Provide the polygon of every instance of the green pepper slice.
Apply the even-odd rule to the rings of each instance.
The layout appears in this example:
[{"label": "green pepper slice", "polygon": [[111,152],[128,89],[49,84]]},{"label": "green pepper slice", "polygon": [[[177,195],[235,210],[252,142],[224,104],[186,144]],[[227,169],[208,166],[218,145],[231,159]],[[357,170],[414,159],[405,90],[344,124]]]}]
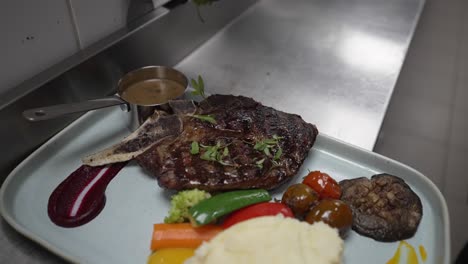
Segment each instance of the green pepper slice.
[{"label": "green pepper slice", "polygon": [[250,190],[243,190],[227,192],[213,196],[198,203],[189,210],[189,214],[191,215],[191,221],[194,226],[198,226],[208,224],[214,221],[220,217],[239,209],[250,205],[271,200],[270,194],[265,189],[252,189]]}]

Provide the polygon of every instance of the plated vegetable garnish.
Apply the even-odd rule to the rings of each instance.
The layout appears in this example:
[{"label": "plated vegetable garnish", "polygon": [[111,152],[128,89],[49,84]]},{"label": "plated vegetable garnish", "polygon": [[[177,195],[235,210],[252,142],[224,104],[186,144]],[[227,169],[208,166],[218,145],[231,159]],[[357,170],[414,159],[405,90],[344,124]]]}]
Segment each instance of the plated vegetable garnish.
[{"label": "plated vegetable garnish", "polygon": [[195,227],[188,223],[180,223],[178,224],[155,224],[153,227],[153,233],[151,243],[151,250],[157,250],[163,248],[195,248],[202,244],[203,241],[207,241],[214,237],[217,234],[222,231],[222,228],[216,225],[206,225],[202,227]]},{"label": "plated vegetable garnish", "polygon": [[165,249],[162,249],[157,251],[150,256],[148,260],[148,264],[181,264],[185,262],[186,260],[194,255],[195,249],[191,248],[169,248]]},{"label": "plated vegetable garnish", "polygon": [[282,215],[285,217],[294,217],[292,210],[287,206],[281,203],[273,202],[263,202],[246,207],[238,210],[234,212],[225,218],[222,225],[225,229],[230,227],[238,223],[254,218],[264,216],[271,216]]},{"label": "plated vegetable garnish", "polygon": [[[281,222],[286,218],[295,218],[301,222],[311,226],[320,225],[335,229],[340,238],[345,239],[352,228],[364,235],[380,240],[389,241],[389,235],[385,240],[354,228],[371,228],[365,225],[366,221],[391,220],[389,228],[400,226],[397,230],[374,229],[379,235],[386,234],[393,235],[408,234],[407,230],[412,230],[412,223],[407,222],[418,210],[417,203],[413,203],[417,197],[401,179],[395,176],[385,175],[373,176],[371,180],[364,178],[341,181],[341,186],[328,174],[318,171],[312,171],[304,178],[303,182],[289,186],[283,194],[281,202],[268,202],[271,198],[269,193],[262,189],[241,190],[222,193],[199,201],[188,210],[191,223],[170,225],[158,224],[154,225],[152,244],[151,249],[172,248],[174,250],[151,255],[158,260],[163,256],[171,256],[179,247],[196,248],[193,256],[187,259],[187,263],[256,263],[261,255],[263,261],[270,258],[279,261],[286,255],[292,257],[287,263],[308,263],[312,259],[317,263],[331,264],[341,262],[341,250],[338,246],[334,248],[333,259],[327,259],[320,255],[308,255],[303,252],[317,252],[316,244],[304,234],[294,234],[304,225],[298,225],[294,222]],[[328,239],[335,241],[332,234],[326,232],[319,235],[322,244]],[[174,197],[180,197],[188,193],[198,194],[199,190],[183,191]],[[302,247],[300,257],[291,255],[295,251],[294,247]],[[398,263],[400,253],[397,251],[391,261]],[[271,234],[278,235],[281,239],[274,239]],[[414,259],[416,255],[412,251],[410,259]],[[272,256],[277,251],[282,254]],[[280,217],[275,220],[268,217]],[[306,228],[299,232],[308,232]],[[411,210],[415,204],[415,211]],[[203,241],[208,242],[201,246]],[[275,247],[272,251],[266,250]],[[173,256],[174,261],[178,258]]]},{"label": "plated vegetable garnish", "polygon": [[190,216],[189,209],[201,201],[211,197],[211,195],[204,191],[196,189],[190,190],[182,191],[171,197],[171,207],[167,217],[164,220],[165,223],[181,223],[190,221]]},{"label": "plated vegetable garnish", "polygon": [[346,202],[351,206],[355,220],[353,222],[353,230],[362,235],[367,236],[379,241],[391,242],[411,238],[416,232],[423,214],[422,204],[418,196],[403,179],[389,174],[374,175],[371,179],[363,177],[349,180],[344,180],[340,182],[343,192],[341,199]]},{"label": "plated vegetable garnish", "polygon": [[192,207],[189,211],[192,224],[196,226],[206,225],[213,222],[219,218],[234,211],[250,205],[271,200],[271,197],[267,191],[262,189],[253,189],[251,190],[244,190],[228,192],[216,195],[208,199],[204,200]]},{"label": "plated vegetable garnish", "polygon": [[291,208],[295,216],[300,219],[304,217],[305,215],[310,209],[319,199],[318,193],[308,186],[304,184],[300,184],[295,184],[290,186],[285,192],[282,198],[282,202]]},{"label": "plated vegetable garnish", "polygon": [[334,228],[338,229],[341,236],[345,237],[351,228],[353,222],[353,218],[351,208],[344,202],[339,200],[326,199],[322,200],[309,211],[304,220],[311,224],[318,222],[323,222]]},{"label": "plated vegetable garnish", "polygon": [[331,177],[327,174],[319,171],[312,171],[303,179],[303,183],[307,185],[317,192],[321,199],[327,198],[334,199],[339,199],[341,195],[341,189],[338,183]]},{"label": "plated vegetable garnish", "polygon": [[[196,244],[203,240],[208,240],[221,229],[227,229],[254,218],[280,215],[284,217],[296,218],[301,221],[311,224],[322,222],[333,228],[337,229],[341,237],[345,238],[352,226],[358,232],[376,239],[388,241],[395,236],[408,238],[409,230],[415,231],[414,226],[419,223],[418,212],[418,198],[404,182],[396,176],[382,175],[373,176],[371,180],[364,178],[341,181],[341,188],[330,175],[319,171],[312,171],[305,177],[303,182],[289,186],[283,194],[281,202],[268,202],[271,198],[269,193],[262,189],[241,190],[222,193],[211,197],[205,192],[197,190],[184,191],[172,197],[186,201],[186,197],[201,197],[201,199],[190,199],[190,210],[183,206],[186,216],[184,220],[190,219],[192,225],[174,226],[155,225],[152,248],[160,248],[159,244],[166,246],[181,246],[192,247],[194,242],[184,238],[177,240],[179,230],[184,230],[179,237],[196,234],[199,230],[203,238],[195,236]],[[365,225],[369,221],[382,221],[391,220],[387,228],[400,227],[397,229],[372,229]],[[378,237],[362,232],[363,227],[378,233]],[[161,239],[155,239],[158,232],[171,234]],[[214,225],[221,217],[225,217],[220,226]],[[207,229],[198,229],[199,226],[207,226]],[[384,240],[382,235],[388,235]],[[337,193],[341,195],[337,200]],[[205,235],[207,230],[210,235]],[[172,236],[172,240],[167,238]]]}]

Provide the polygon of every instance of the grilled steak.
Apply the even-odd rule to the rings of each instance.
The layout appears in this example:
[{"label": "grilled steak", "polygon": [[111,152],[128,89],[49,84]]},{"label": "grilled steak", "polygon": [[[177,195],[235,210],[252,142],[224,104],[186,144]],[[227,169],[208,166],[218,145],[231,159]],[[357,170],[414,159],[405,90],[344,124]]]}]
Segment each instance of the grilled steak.
[{"label": "grilled steak", "polygon": [[298,171],[314,142],[318,133],[315,126],[307,123],[298,115],[288,114],[263,105],[248,97],[227,95],[212,95],[200,103],[194,115],[188,114],[177,114],[183,125],[182,133],[164,138],[143,153],[136,157],[138,164],[155,176],[160,186],[165,188],[178,190],[196,188],[211,191],[236,189],[259,188],[272,189],[291,179]]},{"label": "grilled steak", "polygon": [[407,239],[413,236],[417,230],[419,224],[423,214],[421,200],[401,178],[387,174],[374,175],[371,179],[365,177],[349,180],[344,180],[339,183],[342,189],[341,200],[345,201],[351,206],[353,213],[353,230],[365,236],[367,236],[379,241],[389,242]]}]

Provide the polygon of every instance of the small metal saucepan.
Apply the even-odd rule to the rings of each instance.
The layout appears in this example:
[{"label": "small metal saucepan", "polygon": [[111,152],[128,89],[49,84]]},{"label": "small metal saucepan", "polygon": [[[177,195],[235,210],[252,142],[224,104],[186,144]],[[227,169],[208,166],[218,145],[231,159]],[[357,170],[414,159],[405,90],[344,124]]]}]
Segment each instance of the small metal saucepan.
[{"label": "small metal saucepan", "polygon": [[162,66],[148,66],[129,72],[120,79],[117,86],[117,94],[113,96],[97,99],[75,103],[50,106],[32,109],[27,110],[23,112],[23,116],[30,121],[40,121],[54,118],[69,114],[81,112],[108,107],[110,106],[121,105],[123,110],[131,112],[130,124],[130,129],[135,129],[149,117],[157,107],[166,103],[170,100],[180,98],[183,96],[188,84],[188,81],[185,75],[174,69]]}]

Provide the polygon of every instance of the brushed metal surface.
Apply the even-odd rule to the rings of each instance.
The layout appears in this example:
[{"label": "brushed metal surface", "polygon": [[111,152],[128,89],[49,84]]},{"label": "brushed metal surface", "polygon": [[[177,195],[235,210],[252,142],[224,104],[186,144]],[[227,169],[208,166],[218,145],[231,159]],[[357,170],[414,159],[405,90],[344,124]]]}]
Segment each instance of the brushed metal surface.
[{"label": "brushed metal surface", "polygon": [[320,131],[349,143],[371,150],[374,145],[413,33],[424,4],[424,0],[338,0],[324,1],[296,0],[292,1],[272,0],[264,0],[259,2],[228,27],[211,39],[176,66],[188,76],[193,78],[199,74],[204,77],[207,92],[240,94],[252,97],[265,104],[285,111],[300,114],[306,121],[317,124]]}]

